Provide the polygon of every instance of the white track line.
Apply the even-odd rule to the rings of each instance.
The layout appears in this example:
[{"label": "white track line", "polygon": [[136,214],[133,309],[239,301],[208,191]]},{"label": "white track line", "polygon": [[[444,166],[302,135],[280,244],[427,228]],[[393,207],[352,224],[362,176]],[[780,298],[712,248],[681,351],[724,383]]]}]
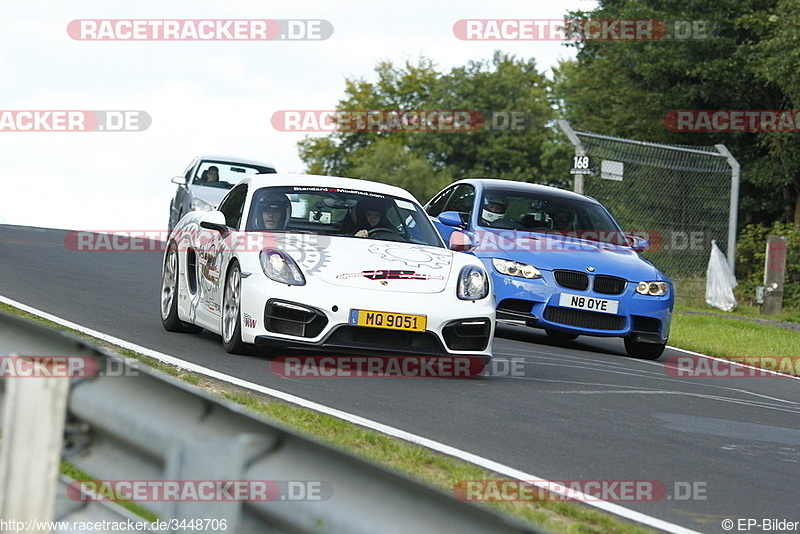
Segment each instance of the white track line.
[{"label": "white track line", "polygon": [[[175,366],[264,394],[374,430],[387,435],[413,443],[476,465],[505,476],[550,490],[553,488],[553,482],[494,461],[421,436],[280,391],[224,374],[103,333],[77,324],[10,299],[0,295],[1,302],[60,325],[118,346]],[[572,497],[588,505],[632,521],[675,534],[701,534],[696,531],[638,512],[610,502],[599,500],[595,497],[575,491],[569,491]]]}]

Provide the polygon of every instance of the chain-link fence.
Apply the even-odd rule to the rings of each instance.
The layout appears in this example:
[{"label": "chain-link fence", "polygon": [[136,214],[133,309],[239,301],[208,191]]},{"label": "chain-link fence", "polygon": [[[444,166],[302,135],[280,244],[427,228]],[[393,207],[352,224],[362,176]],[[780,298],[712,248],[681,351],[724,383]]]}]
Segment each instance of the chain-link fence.
[{"label": "chain-link fence", "polygon": [[[643,142],[572,130],[566,120],[559,123],[575,147],[577,156],[588,156],[590,174],[576,174],[575,190],[595,198],[605,205],[626,232],[646,236],[652,249],[642,254],[673,279],[687,281],[704,279],[712,240],[725,252],[731,266],[735,266],[736,207],[738,203],[739,165],[722,144],[712,147],[686,147]],[[579,167],[572,172],[582,172]]]}]

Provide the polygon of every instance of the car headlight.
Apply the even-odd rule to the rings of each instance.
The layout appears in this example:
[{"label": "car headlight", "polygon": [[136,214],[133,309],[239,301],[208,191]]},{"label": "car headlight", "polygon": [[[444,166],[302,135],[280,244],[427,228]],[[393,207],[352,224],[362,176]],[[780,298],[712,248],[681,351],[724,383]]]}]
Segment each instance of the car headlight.
[{"label": "car headlight", "polygon": [[489,292],[489,286],[488,277],[485,271],[481,268],[477,266],[465,266],[460,271],[457,289],[457,295],[460,300],[479,300],[488,296]]},{"label": "car headlight", "polygon": [[261,266],[265,275],[271,279],[278,282],[298,286],[305,285],[306,281],[298,266],[291,256],[281,250],[268,248],[261,251],[259,257]]},{"label": "car headlight", "polygon": [[637,293],[644,295],[657,296],[663,296],[667,294],[669,289],[669,286],[667,282],[655,281],[643,281],[638,283],[636,289]]},{"label": "car headlight", "polygon": [[502,274],[529,279],[537,279],[542,277],[541,272],[534,266],[515,261],[497,258],[493,258],[492,261],[496,270]]},{"label": "car headlight", "polygon": [[204,201],[198,198],[196,198],[191,201],[190,206],[190,211],[209,211],[213,210],[213,206],[207,202]]}]

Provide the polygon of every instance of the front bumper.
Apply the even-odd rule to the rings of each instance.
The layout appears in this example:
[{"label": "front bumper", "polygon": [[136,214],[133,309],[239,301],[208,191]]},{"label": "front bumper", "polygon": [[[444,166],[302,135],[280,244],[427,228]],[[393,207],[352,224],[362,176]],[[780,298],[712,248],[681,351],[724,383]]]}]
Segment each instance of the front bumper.
[{"label": "front bumper", "polygon": [[[440,294],[417,294],[402,298],[388,299],[387,293],[352,291],[348,294],[325,294],[313,299],[313,306],[304,297],[308,294],[303,287],[288,287],[260,282],[242,289],[242,339],[247,342],[265,345],[343,350],[353,353],[373,353],[377,352],[435,355],[460,355],[479,356],[487,363],[491,357],[495,313],[493,300],[489,298],[473,302],[455,300],[449,301]],[[350,321],[351,309],[377,310],[400,314],[425,315],[427,324],[425,332],[351,325]],[[464,311],[462,316],[451,311],[455,308]]]},{"label": "front bumper", "polygon": [[[492,273],[497,302],[497,320],[524,321],[528,326],[583,335],[606,337],[632,337],[641,342],[665,343],[669,335],[674,296],[672,285],[668,295],[661,297],[642,295],[635,292],[636,282],[628,282],[620,294],[599,293],[593,290],[593,284],[584,290],[562,287],[557,283],[551,272],[543,271],[543,278],[529,281]],[[584,296],[590,298],[618,301],[618,308],[615,314],[564,307],[558,304],[562,293]]]},{"label": "front bumper", "polygon": [[[373,354],[377,351],[391,353],[426,355],[455,355],[477,357],[485,364],[491,360],[491,355],[485,352],[489,346],[492,321],[488,318],[474,318],[466,321],[482,323],[482,327],[470,327],[475,334],[468,337],[455,338],[456,343],[474,343],[478,350],[471,350],[469,346],[464,350],[451,349],[453,339],[449,339],[451,346],[432,332],[407,332],[348,325],[339,325],[331,328],[325,336],[315,341],[271,335],[259,335],[255,337],[255,344],[271,346],[278,345],[294,348],[314,348],[328,350],[344,351],[355,354]],[[463,321],[454,321],[457,325]]]}]

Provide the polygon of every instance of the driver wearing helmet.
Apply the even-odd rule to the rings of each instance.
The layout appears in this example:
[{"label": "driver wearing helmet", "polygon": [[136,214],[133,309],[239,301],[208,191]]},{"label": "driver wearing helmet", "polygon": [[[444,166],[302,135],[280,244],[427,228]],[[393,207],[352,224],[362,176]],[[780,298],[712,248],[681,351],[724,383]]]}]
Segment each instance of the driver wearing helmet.
[{"label": "driver wearing helmet", "polygon": [[359,202],[356,211],[356,225],[359,230],[355,233],[355,237],[369,237],[369,232],[378,228],[385,229],[388,225],[384,217],[385,207],[382,203],[375,201],[363,200]]},{"label": "driver wearing helmet", "polygon": [[483,206],[481,210],[481,218],[483,223],[489,225],[505,217],[507,206],[507,200],[504,196],[491,193],[489,193],[483,197]]},{"label": "driver wearing helmet", "polygon": [[283,229],[286,227],[291,211],[291,205],[288,199],[284,194],[269,192],[260,197],[256,204],[254,227],[257,229],[264,229],[268,230]]}]

